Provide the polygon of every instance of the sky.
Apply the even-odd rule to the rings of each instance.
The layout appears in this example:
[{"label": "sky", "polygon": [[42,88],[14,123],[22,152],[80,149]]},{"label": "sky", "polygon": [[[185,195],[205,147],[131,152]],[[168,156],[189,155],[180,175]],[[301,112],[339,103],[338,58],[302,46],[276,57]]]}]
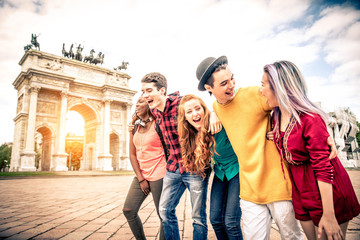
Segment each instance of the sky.
[{"label": "sky", "polygon": [[[296,64],[303,73],[309,89],[309,98],[314,102],[320,102],[326,113],[341,108],[349,108],[360,120],[360,3],[356,1],[294,0],[106,0],[99,1],[87,0],[0,0],[0,144],[13,141],[17,97],[17,93],[12,84],[22,69],[18,64],[24,53],[23,47],[31,42],[31,34],[40,34],[38,40],[42,51],[61,56],[63,42],[67,50],[71,44],[84,46],[83,55],[88,55],[91,49],[105,54],[103,67],[111,69],[120,65],[123,60],[129,62],[128,68],[125,72],[131,76],[129,84],[131,89],[141,92],[140,79],[149,72],[159,72],[165,75],[168,81],[168,93],[180,91],[181,95],[195,94],[203,98],[210,108],[214,99],[206,93],[197,91],[198,81],[195,74],[198,64],[207,57],[228,56],[229,67],[234,74],[237,87],[260,85],[263,72],[263,66],[278,60],[289,60]],[[133,97],[134,104],[140,94]]]}]

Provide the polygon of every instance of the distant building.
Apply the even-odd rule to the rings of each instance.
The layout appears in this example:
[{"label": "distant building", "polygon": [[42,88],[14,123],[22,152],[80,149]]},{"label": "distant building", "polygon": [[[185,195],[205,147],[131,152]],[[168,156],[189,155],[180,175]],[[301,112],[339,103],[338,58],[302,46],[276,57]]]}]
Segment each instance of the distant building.
[{"label": "distant building", "polygon": [[356,117],[348,110],[343,109],[339,109],[334,112],[327,113],[330,117],[328,125],[329,131],[332,135],[335,141],[337,148],[338,152],[338,156],[345,168],[346,167],[360,167],[360,150],[359,145],[356,138],[356,134],[360,131],[356,123]]}]

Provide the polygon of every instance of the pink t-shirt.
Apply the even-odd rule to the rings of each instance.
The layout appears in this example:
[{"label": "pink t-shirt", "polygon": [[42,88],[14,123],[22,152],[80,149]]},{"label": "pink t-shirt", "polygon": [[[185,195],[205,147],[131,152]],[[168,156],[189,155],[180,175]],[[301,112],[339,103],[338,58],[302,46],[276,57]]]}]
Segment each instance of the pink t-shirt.
[{"label": "pink t-shirt", "polygon": [[133,142],[135,146],[136,150],[136,154],[140,169],[143,176],[146,180],[151,181],[155,181],[160,179],[164,177],[166,172],[166,162],[163,147],[160,139],[157,133],[153,124],[148,131],[148,132],[144,133],[136,132],[133,138]]}]

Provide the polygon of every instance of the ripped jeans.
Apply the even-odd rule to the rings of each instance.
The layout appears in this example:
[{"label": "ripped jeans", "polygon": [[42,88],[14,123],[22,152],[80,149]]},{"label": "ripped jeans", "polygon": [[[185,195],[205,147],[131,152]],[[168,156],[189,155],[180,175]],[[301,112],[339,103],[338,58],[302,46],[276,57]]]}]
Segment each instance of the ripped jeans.
[{"label": "ripped jeans", "polygon": [[206,240],[208,231],[207,225],[206,208],[207,187],[210,173],[210,169],[206,170],[207,174],[204,180],[198,175],[189,173],[180,174],[179,169],[175,172],[171,172],[167,171],[163,181],[163,187],[160,202],[159,210],[163,225],[164,228],[165,238],[169,240],[180,240],[178,221],[175,212],[176,212],[176,208],[186,188],[189,190],[192,209],[193,231],[193,240],[203,239]]}]

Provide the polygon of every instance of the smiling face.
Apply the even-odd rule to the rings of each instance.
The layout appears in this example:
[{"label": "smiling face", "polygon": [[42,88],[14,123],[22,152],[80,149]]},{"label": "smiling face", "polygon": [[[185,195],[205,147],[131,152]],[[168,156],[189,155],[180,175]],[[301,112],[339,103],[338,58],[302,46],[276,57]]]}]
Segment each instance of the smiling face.
[{"label": "smiling face", "polygon": [[184,102],[184,106],[185,118],[194,128],[198,130],[201,128],[204,117],[204,109],[201,104],[199,100],[195,99],[192,99],[185,103]]},{"label": "smiling face", "polygon": [[226,67],[226,69],[221,70],[212,74],[213,82],[213,86],[211,86],[207,84],[205,84],[205,89],[213,94],[219,103],[223,104],[228,102],[232,100],[234,98],[235,94],[235,80],[232,73],[228,67]]},{"label": "smiling face", "polygon": [[271,108],[275,108],[275,107],[279,106],[278,100],[277,99],[272,88],[271,87],[269,81],[269,76],[266,72],[265,74],[264,72],[261,84],[260,92],[261,92],[263,96],[267,98],[267,103]]},{"label": "smiling face", "polygon": [[136,115],[139,117],[143,119],[147,117],[145,116],[148,115],[149,106],[146,100],[142,97],[140,97],[137,102],[136,104],[135,111]]},{"label": "smiling face", "polygon": [[142,96],[146,101],[151,109],[157,108],[158,109],[161,111],[163,111],[164,110],[166,98],[165,93],[165,88],[162,88],[158,90],[155,85],[155,83],[150,83],[142,82]]}]

